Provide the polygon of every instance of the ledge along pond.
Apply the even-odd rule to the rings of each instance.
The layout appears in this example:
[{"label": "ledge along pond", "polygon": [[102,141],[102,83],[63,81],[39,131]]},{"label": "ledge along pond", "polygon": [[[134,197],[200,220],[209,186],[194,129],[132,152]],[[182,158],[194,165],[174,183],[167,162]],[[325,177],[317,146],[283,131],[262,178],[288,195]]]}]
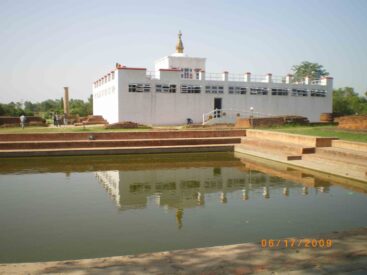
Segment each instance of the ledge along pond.
[{"label": "ledge along pond", "polygon": [[300,237],[367,226],[367,184],[304,170],[239,154],[227,153],[185,153],[148,155],[0,159],[0,263],[45,261],[102,257],[251,242],[259,242],[263,239],[275,239],[285,237]]}]

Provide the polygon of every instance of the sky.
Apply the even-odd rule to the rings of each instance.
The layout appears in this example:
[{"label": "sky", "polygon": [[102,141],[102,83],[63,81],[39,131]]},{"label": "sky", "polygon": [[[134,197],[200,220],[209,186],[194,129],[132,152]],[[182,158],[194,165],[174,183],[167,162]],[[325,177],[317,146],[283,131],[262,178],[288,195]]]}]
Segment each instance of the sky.
[{"label": "sky", "polygon": [[339,88],[347,86],[353,87],[358,93],[363,94],[367,91],[367,0],[316,0],[239,1],[233,0],[213,1],[183,0],[185,1],[71,0],[54,1],[50,0],[0,0],[0,103],[30,101],[35,102],[63,97],[63,87],[68,86],[71,98],[87,99],[92,92],[92,83],[115,67],[115,62],[133,67],[145,67],[153,71],[155,60],[173,53],[177,39],[177,32],[181,30],[186,55],[207,58],[206,72],[220,72],[227,71],[238,74],[246,72],[263,75],[272,72],[274,76],[290,74],[292,66],[307,61],[320,63],[334,78],[334,87]]}]

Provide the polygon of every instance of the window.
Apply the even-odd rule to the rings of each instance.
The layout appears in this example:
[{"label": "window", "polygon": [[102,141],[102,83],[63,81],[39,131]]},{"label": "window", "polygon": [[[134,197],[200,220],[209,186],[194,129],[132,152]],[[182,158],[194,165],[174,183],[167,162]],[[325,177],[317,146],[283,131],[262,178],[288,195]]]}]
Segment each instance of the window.
[{"label": "window", "polygon": [[181,71],[181,78],[190,79],[194,78],[193,77],[192,70],[191,68],[182,68]]},{"label": "window", "polygon": [[289,95],[288,94],[288,89],[282,89],[274,88],[270,90],[272,91],[272,95],[285,96]]},{"label": "window", "polygon": [[324,90],[311,90],[310,92],[310,96],[317,97],[326,97],[326,91]]},{"label": "window", "polygon": [[208,93],[219,94],[217,93],[222,94],[224,93],[224,87],[222,86],[206,86],[205,88],[205,92]]},{"label": "window", "polygon": [[193,85],[181,85],[181,93],[200,93],[201,91],[201,86]]},{"label": "window", "polygon": [[150,84],[129,84],[129,92],[150,92]]},{"label": "window", "polygon": [[292,89],[292,96],[307,96],[307,90],[299,89]]},{"label": "window", "polygon": [[170,86],[169,93],[176,93],[176,85],[175,84],[171,84]]},{"label": "window", "polygon": [[167,93],[176,93],[176,85],[174,84],[166,85],[168,84],[157,84],[156,87],[156,92]]},{"label": "window", "polygon": [[229,94],[246,94],[247,90],[245,87],[238,87],[230,86],[229,89]]},{"label": "window", "polygon": [[253,95],[267,95],[268,93],[268,89],[266,88],[250,88],[250,94]]},{"label": "window", "polygon": [[200,79],[200,73],[198,72],[196,72],[196,79]]}]

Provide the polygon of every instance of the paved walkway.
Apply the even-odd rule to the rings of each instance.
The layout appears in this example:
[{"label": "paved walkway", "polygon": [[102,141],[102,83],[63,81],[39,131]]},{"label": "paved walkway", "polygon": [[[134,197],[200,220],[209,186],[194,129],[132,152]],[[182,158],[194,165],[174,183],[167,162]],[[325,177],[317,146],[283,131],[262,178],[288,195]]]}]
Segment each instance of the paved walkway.
[{"label": "paved walkway", "polygon": [[130,256],[124,256],[94,259],[38,263],[14,264],[6,264],[0,265],[0,274],[238,274],[249,274],[253,273],[268,274],[339,274],[347,273],[352,274],[367,274],[367,228],[360,228],[342,232],[336,232],[312,237],[312,239],[330,239],[334,242],[332,248],[261,248],[261,244],[251,243],[204,248],[153,253]]}]

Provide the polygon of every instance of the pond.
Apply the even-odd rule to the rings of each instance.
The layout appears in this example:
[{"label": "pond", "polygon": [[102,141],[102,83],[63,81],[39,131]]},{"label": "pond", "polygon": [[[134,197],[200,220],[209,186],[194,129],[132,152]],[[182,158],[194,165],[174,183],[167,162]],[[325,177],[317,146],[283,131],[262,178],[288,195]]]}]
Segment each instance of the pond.
[{"label": "pond", "polygon": [[61,157],[48,158],[0,159],[0,263],[59,260],[102,257],[250,242],[258,242],[263,239],[310,235],[367,226],[367,184],[332,178],[326,175],[314,174],[275,163],[270,163],[231,153],[202,153],[198,154],[175,154],[119,156]]}]

